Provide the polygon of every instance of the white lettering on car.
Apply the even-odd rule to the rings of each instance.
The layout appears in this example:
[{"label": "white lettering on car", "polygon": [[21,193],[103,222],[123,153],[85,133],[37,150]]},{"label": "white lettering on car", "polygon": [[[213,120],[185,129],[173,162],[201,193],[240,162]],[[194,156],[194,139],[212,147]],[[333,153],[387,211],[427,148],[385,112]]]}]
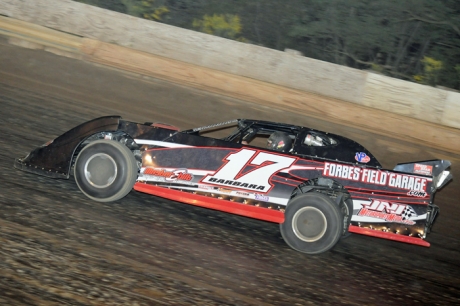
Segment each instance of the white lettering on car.
[{"label": "white lettering on car", "polygon": [[427,185],[431,179],[429,179],[412,175],[395,173],[378,169],[373,169],[357,167],[349,165],[340,164],[325,162],[323,170],[323,176],[362,182],[377,185],[414,191],[426,191]]},{"label": "white lettering on car", "polygon": [[[257,191],[263,193],[267,192],[273,187],[270,183],[270,179],[273,175],[282,170],[290,167],[297,159],[297,158],[246,149],[242,149],[241,151],[229,154],[224,160],[225,164],[217,171],[212,175],[207,175],[201,182],[217,185],[232,186],[236,188]],[[245,169],[252,166],[250,171]]]},{"label": "white lettering on car", "polygon": [[360,172],[361,168],[357,167],[326,162],[324,166],[323,173],[324,176],[341,178],[356,181],[358,181],[360,177]]}]

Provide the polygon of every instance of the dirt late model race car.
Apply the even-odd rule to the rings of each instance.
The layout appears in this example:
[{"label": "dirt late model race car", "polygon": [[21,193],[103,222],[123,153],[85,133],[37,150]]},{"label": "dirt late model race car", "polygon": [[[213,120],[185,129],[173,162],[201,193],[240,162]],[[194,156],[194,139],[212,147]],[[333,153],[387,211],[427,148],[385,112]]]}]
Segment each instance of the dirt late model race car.
[{"label": "dirt late model race car", "polygon": [[294,249],[309,254],[316,254],[329,250],[342,238],[352,232],[425,246],[430,246],[424,239],[429,232],[439,209],[433,202],[435,193],[453,178],[448,169],[451,163],[446,160],[434,160],[399,164],[392,170],[385,170],[371,153],[358,143],[347,138],[305,127],[263,121],[239,119],[212,125],[181,131],[176,127],[164,124],[129,122],[118,116],[106,116],[81,124],[33,151],[23,158],[15,160],[15,168],[54,178],[68,178],[72,173],[81,192],[94,201],[107,202],[119,200],[133,190],[181,202],[280,224],[280,231],[285,242]]}]

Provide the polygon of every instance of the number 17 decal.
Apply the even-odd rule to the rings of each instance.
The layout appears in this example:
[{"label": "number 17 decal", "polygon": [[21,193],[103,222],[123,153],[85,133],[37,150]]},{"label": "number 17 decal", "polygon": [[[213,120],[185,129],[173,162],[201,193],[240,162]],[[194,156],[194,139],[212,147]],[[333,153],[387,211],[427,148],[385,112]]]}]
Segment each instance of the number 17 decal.
[{"label": "number 17 decal", "polygon": [[[296,160],[296,158],[256,151],[244,149],[236,153],[229,154],[224,160],[225,164],[213,175],[206,176],[201,182],[219,185],[260,192],[265,193],[271,189],[270,178],[275,174],[283,169],[289,168]],[[250,170],[243,172],[246,167],[250,167]]]}]

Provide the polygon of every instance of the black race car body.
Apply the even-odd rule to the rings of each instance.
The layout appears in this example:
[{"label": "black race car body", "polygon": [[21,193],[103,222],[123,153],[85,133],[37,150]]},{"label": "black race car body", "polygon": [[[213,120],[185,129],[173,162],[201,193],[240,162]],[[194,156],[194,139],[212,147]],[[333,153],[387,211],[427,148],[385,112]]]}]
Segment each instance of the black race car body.
[{"label": "black race car body", "polygon": [[[213,125],[182,131],[170,125],[146,123],[142,124],[126,121],[117,115],[92,120],[74,128],[31,152],[24,158],[15,160],[15,167],[22,170],[55,178],[69,178],[70,173],[75,173],[75,179],[82,193],[97,201],[112,201],[120,199],[132,189],[181,202],[272,222],[280,223],[281,232],[286,242],[296,250],[312,254],[323,252],[334,246],[340,238],[352,232],[426,246],[430,244],[424,240],[429,232],[439,208],[433,203],[435,193],[452,178],[448,170],[450,161],[436,160],[399,164],[392,170],[383,169],[375,157],[361,145],[345,137],[304,127],[263,121],[239,119]],[[288,136],[289,147],[282,151],[265,148],[267,140],[276,131]],[[210,137],[207,133],[219,135]]]}]

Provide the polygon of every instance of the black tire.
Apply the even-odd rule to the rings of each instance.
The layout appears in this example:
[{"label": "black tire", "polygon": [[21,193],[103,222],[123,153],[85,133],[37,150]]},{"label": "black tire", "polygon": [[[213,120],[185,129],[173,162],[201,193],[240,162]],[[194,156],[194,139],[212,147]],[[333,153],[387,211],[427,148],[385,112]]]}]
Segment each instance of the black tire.
[{"label": "black tire", "polygon": [[343,217],[344,223],[343,234],[341,238],[342,239],[343,239],[347,238],[353,234],[348,231],[348,230],[351,223],[351,219],[353,214],[353,204],[352,199],[348,196],[341,204],[341,210]]},{"label": "black tire", "polygon": [[318,254],[330,250],[338,241],[343,233],[344,219],[339,207],[326,195],[315,192],[310,192],[294,197],[288,204],[285,211],[285,219],[284,223],[280,224],[280,230],[283,238],[290,247],[298,251],[309,254]]},{"label": "black tire", "polygon": [[124,197],[130,192],[134,185],[138,175],[138,168],[137,163],[133,154],[128,148],[119,142],[108,140],[97,140],[85,146],[78,156],[75,163],[74,172],[75,180],[80,190],[88,197],[93,200],[100,202],[108,202],[115,201]]}]

